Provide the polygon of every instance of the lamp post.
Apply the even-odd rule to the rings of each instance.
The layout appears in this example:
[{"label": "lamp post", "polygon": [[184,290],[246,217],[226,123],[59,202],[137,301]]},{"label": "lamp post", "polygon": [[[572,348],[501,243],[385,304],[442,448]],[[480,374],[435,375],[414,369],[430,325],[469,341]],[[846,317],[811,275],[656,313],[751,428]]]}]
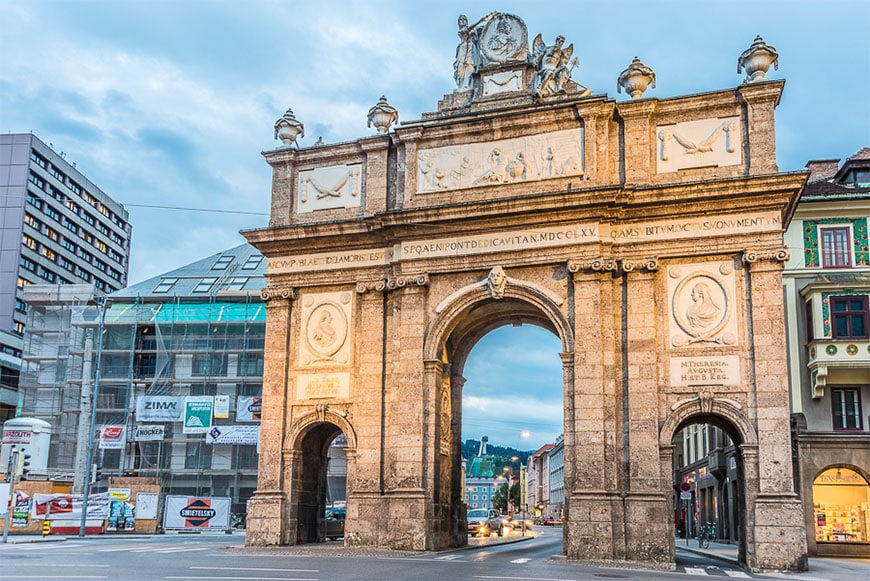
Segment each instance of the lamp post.
[{"label": "lamp post", "polygon": [[89,430],[89,444],[87,454],[86,466],[87,472],[84,478],[82,505],[82,511],[80,523],[79,537],[85,537],[88,502],[91,480],[90,471],[93,460],[95,443],[94,438],[96,423],[97,406],[101,373],[101,363],[104,338],[103,339],[106,311],[110,303],[109,298],[104,295],[95,298],[96,305],[100,309],[98,332],[98,341],[93,389],[92,394],[90,423]]}]

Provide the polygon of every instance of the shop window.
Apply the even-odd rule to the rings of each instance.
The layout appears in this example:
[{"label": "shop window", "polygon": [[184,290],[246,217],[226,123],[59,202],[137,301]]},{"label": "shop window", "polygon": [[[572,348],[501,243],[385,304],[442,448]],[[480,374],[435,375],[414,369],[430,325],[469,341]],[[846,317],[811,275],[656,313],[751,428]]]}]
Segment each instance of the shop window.
[{"label": "shop window", "polygon": [[855,296],[829,297],[833,321],[832,330],[833,338],[867,338],[868,320],[868,297],[864,295],[853,295]]},{"label": "shop window", "polygon": [[858,388],[831,388],[833,424],[834,430],[862,430],[862,425],[860,391]]},{"label": "shop window", "polygon": [[825,470],[815,480],[813,486],[813,499],[815,518],[815,533],[817,542],[855,543],[867,543],[870,524],[870,486],[860,474],[850,469],[842,467]]},{"label": "shop window", "polygon": [[820,235],[822,262],[822,266],[826,268],[846,268],[851,266],[850,245],[850,229],[844,226],[840,227],[820,228]]}]

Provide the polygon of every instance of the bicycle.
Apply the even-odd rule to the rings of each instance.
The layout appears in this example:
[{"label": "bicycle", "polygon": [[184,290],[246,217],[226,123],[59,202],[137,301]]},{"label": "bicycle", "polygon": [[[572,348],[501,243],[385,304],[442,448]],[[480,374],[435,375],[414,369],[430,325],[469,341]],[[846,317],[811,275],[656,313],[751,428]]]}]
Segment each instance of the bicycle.
[{"label": "bicycle", "polygon": [[697,538],[698,540],[699,548],[705,549],[709,548],[711,539],[711,523],[707,523],[707,524],[700,527]]}]

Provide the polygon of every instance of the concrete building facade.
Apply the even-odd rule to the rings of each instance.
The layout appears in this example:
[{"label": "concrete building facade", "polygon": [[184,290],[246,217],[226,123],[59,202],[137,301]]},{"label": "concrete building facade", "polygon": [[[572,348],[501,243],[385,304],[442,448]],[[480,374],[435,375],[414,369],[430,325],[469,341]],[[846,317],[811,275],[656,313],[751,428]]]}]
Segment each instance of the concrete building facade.
[{"label": "concrete building facade", "polygon": [[93,284],[101,293],[110,293],[126,286],[132,229],[126,209],[93,183],[61,154],[32,134],[0,134],[0,290],[0,420],[13,417],[18,400],[16,391],[27,308],[23,295],[24,286],[34,284]]},{"label": "concrete building facade", "polygon": [[811,161],[806,166],[812,172],[786,236],[786,244],[793,249],[784,273],[788,328],[796,487],[801,495],[810,554],[822,556],[867,556],[870,552],[870,417],[867,412],[870,405],[870,257],[867,223],[870,218],[870,148],[864,148],[840,164],[837,159]]}]

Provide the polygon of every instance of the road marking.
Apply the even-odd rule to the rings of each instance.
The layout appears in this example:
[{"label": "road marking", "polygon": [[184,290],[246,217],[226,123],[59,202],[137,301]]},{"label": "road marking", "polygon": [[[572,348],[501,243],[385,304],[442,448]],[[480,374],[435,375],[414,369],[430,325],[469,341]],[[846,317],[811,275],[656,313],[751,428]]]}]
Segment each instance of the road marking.
[{"label": "road marking", "polygon": [[522,564],[529,562],[532,559],[528,558],[519,558],[521,559],[517,559],[510,561],[511,563]]},{"label": "road marking", "polygon": [[689,567],[685,567],[685,573],[691,575],[696,575],[707,576],[708,574],[705,569],[701,568]]},{"label": "road marking", "polygon": [[86,568],[107,568],[111,566],[107,564],[77,564],[59,563],[55,564],[51,563],[44,563],[40,562],[37,566],[41,568],[46,567],[60,567],[69,568],[73,567]]},{"label": "road marking", "polygon": [[190,566],[189,569],[198,570],[225,570],[229,571],[233,570],[252,571],[267,571],[274,572],[272,571],[291,572],[300,572],[317,573],[321,570],[301,569],[271,568],[245,567],[224,567],[202,566]]},{"label": "road marking", "polygon": [[160,550],[155,552],[163,554],[177,553],[184,552],[199,551],[210,550],[210,547],[197,547],[193,548],[176,548]]},{"label": "road marking", "polygon": [[573,579],[565,579],[561,578],[557,579],[553,578],[527,577],[517,577],[495,576],[475,576],[475,578],[482,579],[506,579],[516,581],[577,581]]},{"label": "road marking", "polygon": [[458,555],[445,555],[443,556],[435,557],[434,560],[443,560],[447,561],[459,559],[461,557]]},{"label": "road marking", "polygon": [[750,575],[742,571],[723,569],[724,572],[730,577],[746,578],[750,578]]},{"label": "road marking", "polygon": [[266,579],[285,581],[320,581],[320,578],[291,578],[287,577],[283,578],[273,577],[268,578],[258,577],[226,577],[204,576],[168,576],[164,579],[191,580],[217,580],[240,581],[262,581]]},{"label": "road marking", "polygon": [[4,579],[107,579],[109,576],[72,576],[68,575],[58,576],[34,575],[14,575],[6,577],[4,573]]}]

